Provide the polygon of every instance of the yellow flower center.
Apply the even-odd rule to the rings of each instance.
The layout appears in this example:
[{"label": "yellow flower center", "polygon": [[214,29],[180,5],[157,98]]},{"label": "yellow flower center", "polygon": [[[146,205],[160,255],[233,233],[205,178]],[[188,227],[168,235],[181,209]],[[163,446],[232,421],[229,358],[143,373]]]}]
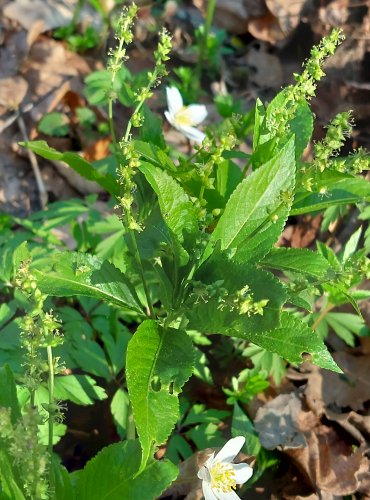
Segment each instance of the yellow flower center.
[{"label": "yellow flower center", "polygon": [[191,114],[186,106],[184,106],[176,113],[175,118],[176,123],[181,126],[190,126],[192,125],[192,121]]},{"label": "yellow flower center", "polygon": [[225,493],[232,491],[236,487],[235,474],[233,467],[229,464],[222,463],[216,462],[211,468],[209,472],[211,477],[211,488],[221,491]]}]

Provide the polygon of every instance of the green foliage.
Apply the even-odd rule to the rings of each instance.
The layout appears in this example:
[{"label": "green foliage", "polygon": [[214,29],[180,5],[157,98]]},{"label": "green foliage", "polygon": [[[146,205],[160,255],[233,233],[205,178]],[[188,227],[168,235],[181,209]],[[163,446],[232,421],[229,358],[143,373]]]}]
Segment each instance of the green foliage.
[{"label": "green foliage", "polygon": [[65,114],[57,112],[53,112],[45,115],[40,121],[38,125],[38,130],[43,133],[50,136],[61,137],[68,135],[70,130],[69,127],[69,122],[68,118]]},{"label": "green foliage", "polygon": [[134,417],[143,451],[142,466],[146,464],[150,455],[152,444],[159,445],[165,443],[179,416],[179,410],[178,395],[182,387],[191,375],[194,361],[191,340],[184,331],[161,327],[154,321],[147,320],[141,324],[128,345],[126,369],[128,390],[133,409]]},{"label": "green foliage", "polygon": [[78,498],[82,500],[99,500],[103,498],[109,500],[117,500],[121,498],[132,500],[139,498],[154,500],[167,488],[176,477],[178,472],[176,467],[170,462],[166,460],[160,461],[151,461],[144,470],[139,469],[141,456],[139,442],[134,440],[123,443],[117,443],[105,448],[85,466],[84,470],[78,475],[76,489]]},{"label": "green foliage", "polygon": [[[109,53],[107,69],[87,76],[85,94],[91,106],[107,106],[108,123],[113,155],[93,165],[74,152],[60,153],[41,140],[23,144],[46,159],[64,162],[88,180],[97,182],[111,197],[102,214],[95,197],[52,204],[44,212],[31,215],[29,219],[2,218],[0,236],[0,285],[6,301],[0,307],[0,360],[14,368],[15,380],[8,366],[0,369],[0,466],[1,494],[7,498],[48,498],[51,490],[56,499],[152,499],[159,497],[177,476],[177,468],[168,461],[153,458],[159,446],[167,444],[167,455],[176,462],[191,456],[193,450],[222,445],[221,423],[224,430],[229,413],[182,400],[180,408],[179,395],[193,372],[208,384],[213,384],[212,363],[207,364],[216,351],[213,333],[223,336],[220,351],[230,370],[231,386],[223,388],[233,409],[231,434],[246,437],[245,451],[258,457],[254,480],[277,461],[261,447],[251,422],[239,404],[248,403],[271,384],[270,376],[279,384],[287,362],[297,366],[308,358],[322,368],[340,372],[323,341],[330,326],[348,345],[354,345],[358,336],[369,333],[357,315],[332,311],[335,307],[349,302],[359,314],[358,301],[369,298],[368,292],[356,288],[370,275],[370,263],[362,246],[363,228],[356,230],[339,254],[320,241],[317,250],[275,248],[289,216],[326,210],[325,226],[343,213],[336,208],[358,203],[363,221],[369,218],[365,203],[370,197],[369,182],[358,174],[367,168],[368,158],[361,149],[346,159],[337,155],[352,125],[349,114],[339,114],[329,125],[325,139],[315,145],[313,161],[301,160],[312,134],[314,117],[308,105],[323,74],[322,65],[342,39],[337,29],[314,49],[295,85],[281,91],[266,108],[259,100],[249,113],[237,117],[240,107],[228,96],[215,100],[223,121],[207,128],[207,137],[188,154],[173,151],[163,136],[162,121],[145,105],[164,76],[171,47],[170,34],[161,30],[152,70],[134,76],[124,65],[128,55],[127,46],[133,39],[132,27],[137,8],[132,4],[117,21],[116,46]],[[127,440],[106,447],[83,468],[70,475],[53,456],[53,445],[65,431],[60,400],[89,406],[107,398],[118,436]],[[209,33],[210,19],[206,30],[201,33],[201,62],[207,59],[214,69],[218,64],[224,38],[221,32]],[[113,118],[114,101],[134,109],[125,130],[118,135]],[[176,71],[191,102],[201,83],[185,67]],[[96,126],[96,113],[83,107],[76,112],[84,129]],[[60,123],[48,115],[40,125],[44,133],[60,132]],[[235,356],[249,357],[254,366],[236,374]],[[237,148],[253,128],[253,153],[247,154]],[[56,230],[67,225],[67,237]]]}]

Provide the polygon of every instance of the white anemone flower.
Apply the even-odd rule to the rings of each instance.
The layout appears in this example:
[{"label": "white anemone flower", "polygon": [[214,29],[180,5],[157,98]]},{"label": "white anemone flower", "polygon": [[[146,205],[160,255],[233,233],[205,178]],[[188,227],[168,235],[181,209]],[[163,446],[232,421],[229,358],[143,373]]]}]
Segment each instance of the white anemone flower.
[{"label": "white anemone flower", "polygon": [[176,87],[167,87],[166,90],[168,110],[164,113],[167,119],[172,126],[182,133],[188,138],[198,143],[202,143],[203,139],[207,136],[196,127],[207,117],[207,110],[204,105],[196,104],[192,104],[188,106],[184,106],[182,97],[179,91]]},{"label": "white anemone flower", "polygon": [[245,441],[245,437],[239,436],[229,440],[215,457],[215,453],[212,454],[198,472],[198,476],[202,481],[202,487],[205,500],[240,500],[240,497],[236,494],[235,489],[237,484],[242,484],[249,480],[253,473],[253,469],[249,465],[244,463],[234,464],[232,462],[241,449]]}]

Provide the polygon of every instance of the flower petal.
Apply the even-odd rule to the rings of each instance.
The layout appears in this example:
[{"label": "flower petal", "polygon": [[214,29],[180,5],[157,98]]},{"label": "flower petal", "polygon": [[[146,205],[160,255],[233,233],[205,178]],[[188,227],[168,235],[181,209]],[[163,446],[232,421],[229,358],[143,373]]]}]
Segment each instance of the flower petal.
[{"label": "flower petal", "polygon": [[191,119],[193,125],[197,125],[203,121],[206,117],[208,113],[205,105],[193,104],[186,107],[187,110],[190,115]]},{"label": "flower petal", "polygon": [[230,439],[219,452],[216,457],[216,462],[225,462],[229,463],[232,462],[241,449],[244,444],[245,440],[244,436],[237,436],[237,437]]},{"label": "flower petal", "polygon": [[181,95],[179,91],[176,87],[167,87],[166,90],[167,103],[169,112],[172,115],[174,115],[182,109],[183,105],[183,100]]},{"label": "flower petal", "polygon": [[209,482],[205,481],[202,481],[202,487],[204,498],[206,500],[218,500],[219,497],[215,495],[215,494],[212,489]]},{"label": "flower petal", "polygon": [[234,490],[230,490],[232,491],[226,493],[221,491],[217,491],[217,496],[218,500],[241,500]]},{"label": "flower petal", "polygon": [[176,128],[180,131],[188,138],[198,143],[202,143],[206,135],[195,127],[187,126],[177,126]]},{"label": "flower petal", "polygon": [[253,468],[249,466],[250,465],[243,463],[239,463],[241,464],[232,464],[233,469],[235,474],[235,479],[237,484],[242,484],[248,481],[253,474]]},{"label": "flower petal", "polygon": [[164,113],[166,118],[170,124],[176,128],[175,121],[173,116],[170,112],[166,111]]},{"label": "flower petal", "polygon": [[197,477],[202,480],[204,480],[210,482],[211,480],[209,469],[204,465],[198,470]]}]

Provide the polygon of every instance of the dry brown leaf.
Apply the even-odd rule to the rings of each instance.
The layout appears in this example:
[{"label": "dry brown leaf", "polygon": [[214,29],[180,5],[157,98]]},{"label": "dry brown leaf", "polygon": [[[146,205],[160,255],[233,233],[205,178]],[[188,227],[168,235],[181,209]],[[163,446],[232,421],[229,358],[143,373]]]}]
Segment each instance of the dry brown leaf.
[{"label": "dry brown leaf", "polygon": [[287,394],[282,394],[258,409],[254,423],[260,439],[262,446],[267,449],[273,449],[281,446],[284,448],[291,448],[304,447],[306,443],[305,436],[299,428],[298,422],[301,417],[302,409],[302,402],[295,392]]},{"label": "dry brown leaf", "polygon": [[0,79],[0,106],[2,106],[8,110],[16,110],[22,102],[26,94],[28,89],[28,85],[26,80],[22,76],[17,75],[8,78]]},{"label": "dry brown leaf", "polygon": [[259,50],[256,48],[252,48],[248,52],[245,58],[246,65],[251,69],[249,76],[249,82],[263,89],[270,88],[280,88],[283,82],[283,73],[280,61],[278,57],[263,50]]},{"label": "dry brown leaf", "polygon": [[246,6],[244,4],[243,0],[218,0],[215,12],[214,21],[215,19],[215,25],[226,30],[230,33],[237,35],[243,34],[248,31],[248,25],[247,23],[249,16]]},{"label": "dry brown leaf", "polygon": [[257,18],[253,18],[248,21],[248,30],[251,35],[257,39],[265,41],[275,45],[276,44],[285,40],[286,36],[281,29],[278,19],[274,15],[269,12],[268,11],[265,15]]},{"label": "dry brown leaf", "polygon": [[286,37],[296,28],[299,23],[302,10],[305,4],[307,3],[306,0],[265,0],[267,6],[270,11],[277,19],[281,29],[282,33],[284,33]]},{"label": "dry brown leaf", "polygon": [[370,355],[355,356],[345,352],[336,352],[333,357],[345,374],[339,374],[323,370],[313,367],[311,372],[308,377],[307,387],[305,393],[308,406],[318,415],[322,415],[327,407],[346,408],[351,408],[354,410],[362,410],[364,407],[364,403],[370,400]]},{"label": "dry brown leaf", "polygon": [[4,15],[9,18],[17,22],[27,30],[31,29],[34,23],[42,21],[44,26],[43,31],[47,31],[58,27],[66,25],[71,22],[75,6],[77,2],[76,0],[63,1],[53,0],[18,0],[8,3],[4,8]]},{"label": "dry brown leaf", "polygon": [[83,76],[89,73],[90,69],[85,59],[75,53],[70,52],[62,44],[47,38],[42,38],[33,45],[30,51],[29,56],[22,68],[23,75],[29,83],[32,101],[39,103],[32,110],[31,115],[34,121],[38,122],[46,113],[51,111],[60,101],[70,89],[81,92]]},{"label": "dry brown leaf", "polygon": [[291,449],[285,450],[285,453],[293,459],[300,470],[310,482],[314,491],[320,491],[322,498],[330,498],[329,495],[349,495],[355,493],[369,473],[369,460],[363,454],[365,450],[360,448],[352,454],[352,446],[347,444],[338,436],[334,430],[328,427],[321,425],[307,436],[307,446],[303,448]]},{"label": "dry brown leaf", "polygon": [[111,138],[101,138],[93,144],[86,148],[82,156],[88,161],[95,161],[100,160],[106,158],[110,154],[109,149],[111,142]]}]

